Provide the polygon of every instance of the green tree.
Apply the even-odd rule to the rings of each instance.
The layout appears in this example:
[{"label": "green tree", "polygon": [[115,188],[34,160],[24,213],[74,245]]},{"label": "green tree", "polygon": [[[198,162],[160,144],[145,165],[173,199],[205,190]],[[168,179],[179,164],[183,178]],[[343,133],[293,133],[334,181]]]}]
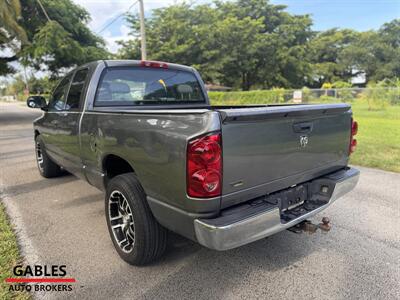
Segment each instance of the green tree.
[{"label": "green tree", "polygon": [[[167,61],[196,66],[203,66],[204,71],[208,69],[205,65],[205,61],[208,57],[209,53],[203,52],[206,50],[205,43],[210,43],[209,38],[212,28],[218,17],[215,10],[206,5],[200,5],[192,8],[189,4],[184,3],[177,5],[173,5],[166,8],[158,9],[153,10],[151,19],[146,19],[146,25],[148,56],[150,59]],[[140,59],[140,47],[139,20],[136,15],[129,15],[127,19],[131,29],[130,35],[134,38],[124,42],[120,41],[119,43],[122,47],[118,54],[118,58]],[[207,77],[208,73],[203,75]],[[215,68],[215,63],[212,68]]]},{"label": "green tree", "polygon": [[21,100],[25,100],[25,96],[23,92],[27,85],[30,91],[31,95],[39,94],[43,94],[47,95],[51,93],[57,82],[57,81],[53,80],[47,76],[39,78],[35,77],[32,73],[26,77],[20,74],[14,75],[13,82],[5,82],[4,84],[5,88],[3,92],[6,95],[15,95]]},{"label": "green tree", "polygon": [[372,30],[364,32],[358,32],[346,29],[341,30],[333,29],[318,33],[315,38],[311,40],[310,45],[309,59],[312,63],[313,67],[313,81],[312,85],[319,87],[325,82],[344,81],[348,82],[355,76],[359,74],[364,74],[367,81],[378,81],[388,78],[400,77],[400,22],[398,18],[390,22],[385,24],[377,31]]},{"label": "green tree", "polygon": [[[315,86],[320,87],[325,82],[332,82],[341,80],[346,81],[350,80],[353,75],[352,67],[347,61],[343,61],[343,52],[359,38],[359,34],[355,31],[346,29],[340,30],[336,28],[321,32],[319,32],[310,42],[310,46],[309,59],[312,64],[312,73],[313,79],[316,83]],[[315,85],[312,81],[309,85]]]},{"label": "green tree", "polygon": [[260,37],[255,41],[263,40],[257,46],[257,68],[250,73],[253,78],[253,82],[257,87],[266,88],[276,87],[297,88],[301,87],[305,84],[310,71],[310,65],[306,57],[308,49],[308,41],[312,38],[313,34],[311,29],[312,21],[308,15],[292,15],[285,11],[286,5],[275,5],[271,4],[266,0],[238,0],[233,2],[225,1],[216,1],[217,9],[221,11],[221,17],[228,15],[233,15],[240,19],[249,17],[255,20],[261,20],[263,27],[259,33]]},{"label": "green tree", "polygon": [[22,95],[24,90],[26,86],[26,83],[24,78],[21,74],[17,74],[13,79],[14,79],[12,82],[7,84],[5,95],[13,95],[17,96]]},{"label": "green tree", "polygon": [[67,68],[94,60],[107,58],[109,54],[105,49],[105,45],[104,40],[92,33],[86,24],[90,21],[90,15],[85,9],[75,4],[70,0],[41,0],[52,22],[47,21],[36,0],[20,0],[22,4],[22,18],[21,25],[26,29],[28,37],[31,42],[30,46],[23,49],[24,62],[33,66],[39,70],[43,64],[53,75],[57,75],[62,68]]},{"label": "green tree", "polygon": [[[263,27],[262,23],[262,19],[253,19],[249,17],[239,19],[233,16],[221,19],[214,23],[214,30],[209,33],[209,38],[206,42],[204,51],[204,55],[216,63],[216,65],[210,68],[213,74],[216,74],[215,78],[223,84],[230,86],[239,86],[244,90],[249,90],[251,86],[255,83],[259,66],[260,50],[263,43],[263,36],[259,34]],[[216,72],[215,67],[218,67],[218,72]],[[219,50],[215,54],[215,49]]]},{"label": "green tree", "polygon": [[[31,66],[38,70],[42,69],[47,70],[56,78],[64,68],[69,68],[90,61],[109,57],[109,53],[106,51],[104,40],[92,33],[87,25],[90,19],[88,12],[83,8],[69,0],[41,0],[51,20],[52,21],[48,21],[38,3],[37,0],[14,0],[10,2],[18,4],[20,9],[15,10],[18,12],[13,18],[25,32],[27,42],[19,43],[19,47],[13,49],[14,55],[6,62],[18,60],[25,65]],[[11,40],[23,41],[21,35],[16,32],[9,30],[8,33]],[[1,1],[6,3],[11,1]]]},{"label": "green tree", "polygon": [[1,1],[0,6],[0,27],[5,30],[0,31],[1,36],[6,39],[12,37],[16,37],[23,42],[27,41],[26,33],[24,29],[18,24],[18,20],[21,16],[21,6],[19,0],[8,0],[6,1]]},{"label": "green tree", "polygon": [[[149,59],[168,61],[190,65],[197,68],[202,74],[205,80],[248,90],[253,87],[260,87],[265,88],[277,86],[286,87],[302,87],[310,70],[308,61],[305,59],[307,51],[307,42],[312,35],[311,26],[312,22],[308,16],[294,16],[284,11],[285,6],[271,4],[265,0],[238,0],[225,2],[215,1],[214,6],[204,5],[193,6],[185,3],[154,10],[151,19],[146,20],[148,55]],[[121,58],[140,58],[140,41],[138,37],[139,27],[137,15],[128,17],[134,39],[126,42],[119,42],[123,46],[118,55]]]},{"label": "green tree", "polygon": [[382,80],[386,78],[399,78],[400,76],[400,19],[397,19],[385,24],[379,29],[378,34],[382,43],[376,46],[380,46],[381,52],[381,56],[379,57],[381,62],[381,68],[376,72],[374,80]]},{"label": "green tree", "polygon": [[[14,40],[17,39],[21,43],[27,43],[27,38],[25,30],[18,24],[18,20],[21,16],[21,8],[19,0],[10,0],[6,1],[2,0],[4,1],[0,1],[0,51],[2,52],[8,49],[12,50],[8,52],[16,52],[18,49],[18,43]],[[12,61],[16,60],[16,56],[13,54],[6,56],[0,56],[0,76],[14,71],[8,63]]]}]

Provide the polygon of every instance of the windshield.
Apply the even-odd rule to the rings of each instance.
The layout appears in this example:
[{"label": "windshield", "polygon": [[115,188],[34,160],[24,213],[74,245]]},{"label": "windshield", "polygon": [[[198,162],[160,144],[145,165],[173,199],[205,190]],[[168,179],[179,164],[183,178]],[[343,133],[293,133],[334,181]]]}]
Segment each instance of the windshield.
[{"label": "windshield", "polygon": [[205,103],[205,99],[199,83],[194,74],[186,71],[166,69],[160,69],[141,67],[120,67],[118,68],[108,68],[103,73],[96,93],[95,106],[120,106],[143,105],[183,104],[194,104]]}]

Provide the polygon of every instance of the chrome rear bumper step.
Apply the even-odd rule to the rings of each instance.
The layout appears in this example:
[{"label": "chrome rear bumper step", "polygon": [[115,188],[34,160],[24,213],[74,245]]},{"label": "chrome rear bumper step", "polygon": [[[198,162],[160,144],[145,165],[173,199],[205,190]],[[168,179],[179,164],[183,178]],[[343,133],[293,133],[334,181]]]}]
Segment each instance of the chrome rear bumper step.
[{"label": "chrome rear bumper step", "polygon": [[326,208],[339,198],[354,189],[359,179],[360,172],[354,168],[347,168],[319,178],[309,182],[309,192],[310,198],[303,204],[292,210],[281,212],[278,206],[272,204],[267,201],[263,201],[255,205],[247,205],[246,209],[232,212],[213,219],[195,219],[194,222],[196,238],[199,243],[206,247],[217,250],[226,250],[238,247],[271,235],[289,228],[305,220],[318,213]]}]

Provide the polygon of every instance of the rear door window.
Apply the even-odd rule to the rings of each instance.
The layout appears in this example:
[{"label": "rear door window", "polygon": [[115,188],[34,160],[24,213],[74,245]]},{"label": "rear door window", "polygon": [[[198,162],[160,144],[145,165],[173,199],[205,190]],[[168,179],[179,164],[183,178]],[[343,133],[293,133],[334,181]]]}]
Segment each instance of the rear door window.
[{"label": "rear door window", "polygon": [[194,74],[186,71],[169,69],[159,69],[140,67],[124,67],[122,68],[108,68],[103,73],[96,93],[95,106],[124,106],[147,105],[189,104],[194,104],[205,103],[205,99],[199,83]]},{"label": "rear door window", "polygon": [[67,110],[77,111],[80,107],[80,102],[82,101],[88,73],[88,69],[86,68],[87,69],[78,70],[75,74],[72,81],[69,91],[65,108]]}]

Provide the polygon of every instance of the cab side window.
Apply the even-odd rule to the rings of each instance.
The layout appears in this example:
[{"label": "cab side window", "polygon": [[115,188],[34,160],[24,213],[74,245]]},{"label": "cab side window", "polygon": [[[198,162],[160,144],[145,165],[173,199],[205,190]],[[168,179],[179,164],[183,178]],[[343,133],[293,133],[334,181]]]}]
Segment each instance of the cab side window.
[{"label": "cab side window", "polygon": [[68,75],[68,76],[61,80],[61,81],[57,87],[54,91],[51,98],[49,102],[49,107],[48,107],[50,111],[61,111],[65,109],[65,107],[66,95],[68,91],[69,85],[71,79],[71,75]]},{"label": "cab side window", "polygon": [[81,69],[76,72],[74,76],[68,93],[67,100],[65,108],[65,110],[70,110],[74,111],[79,110],[80,106],[80,102],[81,102],[83,97],[84,91],[86,85],[86,81],[88,73],[88,69]]}]

